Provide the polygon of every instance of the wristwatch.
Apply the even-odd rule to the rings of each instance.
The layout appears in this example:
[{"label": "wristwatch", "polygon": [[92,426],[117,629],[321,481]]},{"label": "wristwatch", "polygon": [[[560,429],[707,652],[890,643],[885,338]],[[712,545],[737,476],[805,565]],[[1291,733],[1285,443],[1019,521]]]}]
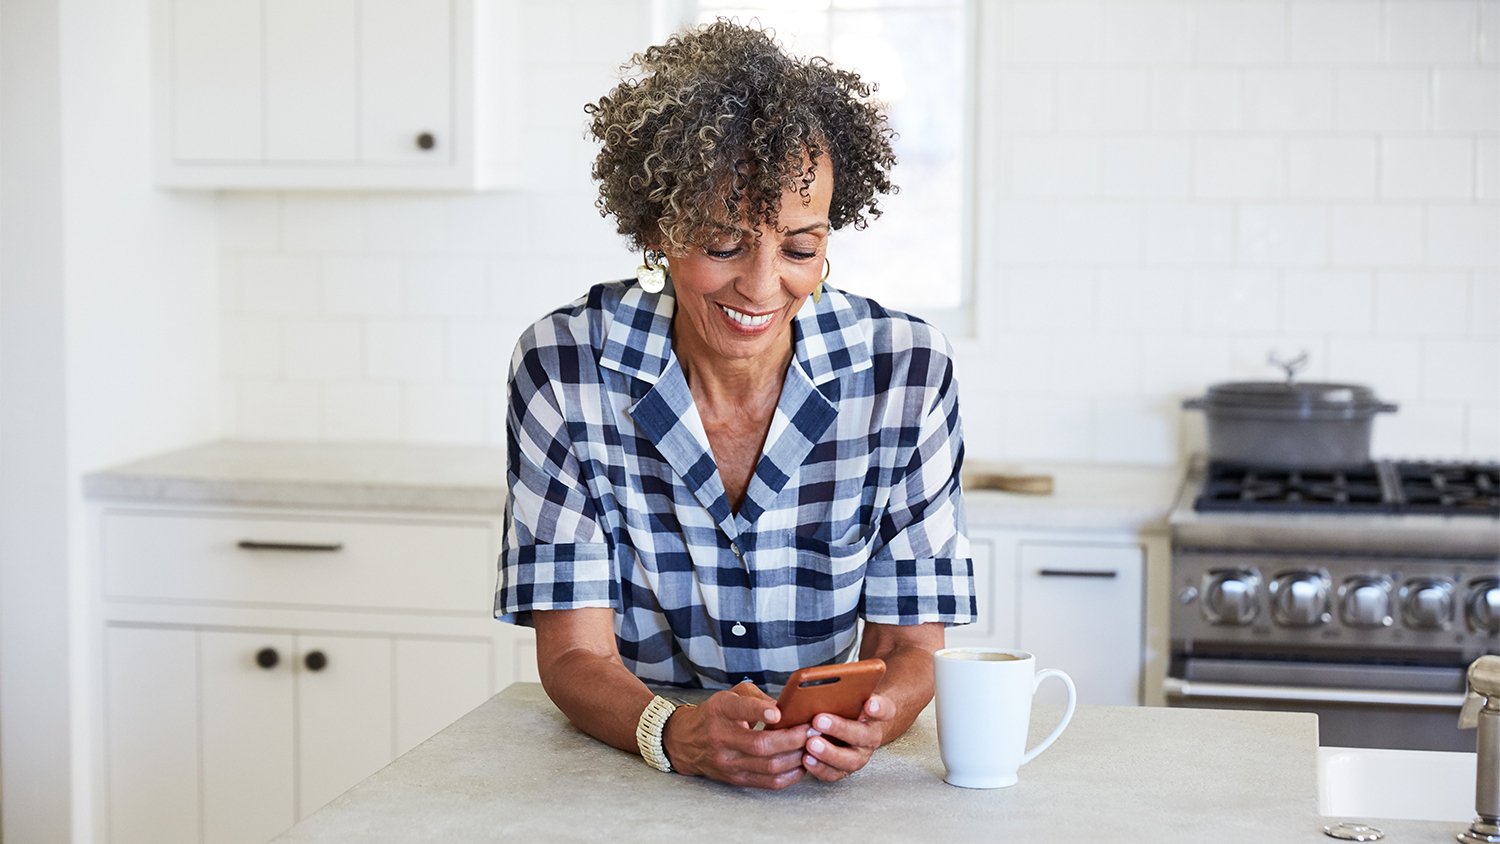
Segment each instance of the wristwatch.
[{"label": "wristwatch", "polygon": [[673,768],[664,748],[663,735],[667,722],[679,706],[678,704],[657,694],[641,714],[636,731],[636,739],[641,756],[646,763],[657,770],[668,773],[672,772]]}]

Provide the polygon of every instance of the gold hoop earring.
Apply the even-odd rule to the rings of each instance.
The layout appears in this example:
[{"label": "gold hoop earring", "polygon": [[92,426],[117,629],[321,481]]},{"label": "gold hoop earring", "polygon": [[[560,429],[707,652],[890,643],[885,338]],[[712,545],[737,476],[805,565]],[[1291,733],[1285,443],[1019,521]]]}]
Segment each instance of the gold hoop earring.
[{"label": "gold hoop earring", "polygon": [[636,276],[637,281],[643,291],[654,294],[659,293],[664,289],[667,278],[667,270],[664,253],[647,249],[643,253],[643,264],[637,269]]},{"label": "gold hoop earring", "polygon": [[820,303],[821,299],[823,283],[827,280],[831,272],[831,261],[825,256],[825,270],[817,285],[812,292],[812,297],[815,304]]}]

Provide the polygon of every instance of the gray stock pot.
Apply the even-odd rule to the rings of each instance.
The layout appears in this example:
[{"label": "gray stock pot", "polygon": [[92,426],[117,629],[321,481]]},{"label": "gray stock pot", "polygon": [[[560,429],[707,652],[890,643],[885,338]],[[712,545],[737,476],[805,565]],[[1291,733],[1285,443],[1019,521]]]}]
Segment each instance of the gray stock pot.
[{"label": "gray stock pot", "polygon": [[1227,382],[1210,386],[1205,395],[1183,401],[1183,408],[1205,412],[1210,460],[1254,467],[1329,469],[1352,467],[1369,462],[1373,419],[1377,414],[1397,411],[1397,405],[1378,400],[1369,387],[1351,384],[1306,382]]}]

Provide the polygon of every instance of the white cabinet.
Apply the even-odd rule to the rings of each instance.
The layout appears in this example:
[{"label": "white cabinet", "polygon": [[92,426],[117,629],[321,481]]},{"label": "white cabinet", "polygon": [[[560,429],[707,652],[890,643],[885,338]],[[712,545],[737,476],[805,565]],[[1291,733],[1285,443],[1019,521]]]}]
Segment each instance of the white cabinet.
[{"label": "white cabinet", "polygon": [[119,504],[96,507],[96,629],[99,640],[98,786],[103,812],[94,837],[109,842],[261,842],[275,835],[516,681],[536,678],[531,632],[495,621],[490,614],[499,541],[499,518],[412,513],[311,512],[266,508],[158,507]]},{"label": "white cabinet", "polygon": [[517,63],[518,0],[153,0],[153,39],[157,180],[163,186],[204,188],[475,189],[501,186],[514,177],[520,67]]},{"label": "white cabinet", "polygon": [[[947,641],[953,646],[978,645],[1019,648],[1036,654],[1040,666],[1066,670],[1077,683],[1080,703],[1130,705],[1142,703],[1146,549],[1131,537],[1082,533],[974,529],[970,533],[979,616],[977,624],[948,629]],[[1047,683],[1038,694],[1040,700],[1061,700],[1060,692]]]}]

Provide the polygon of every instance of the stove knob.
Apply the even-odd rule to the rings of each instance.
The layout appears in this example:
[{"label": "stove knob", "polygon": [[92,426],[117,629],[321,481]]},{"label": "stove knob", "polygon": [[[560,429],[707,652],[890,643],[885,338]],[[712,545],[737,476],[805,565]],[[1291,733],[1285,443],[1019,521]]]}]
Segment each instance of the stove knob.
[{"label": "stove knob", "polygon": [[1449,626],[1453,611],[1452,585],[1446,581],[1422,579],[1409,581],[1402,589],[1403,621],[1409,628],[1427,630],[1444,630]]},{"label": "stove knob", "polygon": [[1500,582],[1489,580],[1475,582],[1471,587],[1467,602],[1467,616],[1471,630],[1491,635],[1500,634]]},{"label": "stove knob", "polygon": [[1382,579],[1364,578],[1354,578],[1344,583],[1340,612],[1343,622],[1351,627],[1371,629],[1391,625],[1393,620],[1390,614],[1390,585]]},{"label": "stove knob", "polygon": [[1298,573],[1279,576],[1273,583],[1273,613],[1277,622],[1283,626],[1310,627],[1325,623],[1330,619],[1328,611],[1329,589],[1326,579],[1320,575],[1311,573]]},{"label": "stove knob", "polygon": [[1247,625],[1255,618],[1258,608],[1258,577],[1252,572],[1239,571],[1212,575],[1205,590],[1203,613],[1209,622],[1218,625],[1240,626]]}]

